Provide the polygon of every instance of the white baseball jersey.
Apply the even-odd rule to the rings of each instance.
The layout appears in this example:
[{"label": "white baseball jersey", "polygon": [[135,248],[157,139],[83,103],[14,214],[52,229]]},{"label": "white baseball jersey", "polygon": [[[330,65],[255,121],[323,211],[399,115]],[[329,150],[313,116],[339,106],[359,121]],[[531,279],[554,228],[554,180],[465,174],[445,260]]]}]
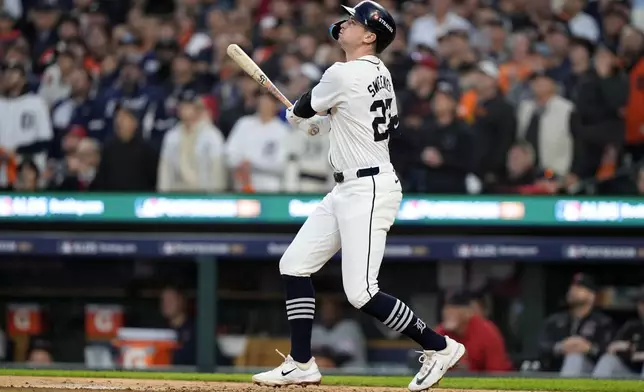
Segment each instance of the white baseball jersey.
[{"label": "white baseball jersey", "polygon": [[[6,149],[13,151],[20,147],[24,147],[37,142],[43,142],[50,141],[53,137],[53,132],[49,109],[43,98],[36,94],[30,92],[13,98],[8,98],[0,100],[0,145]],[[46,152],[41,152],[32,157],[41,171],[45,169],[46,159]]]},{"label": "white baseball jersey", "polygon": [[288,139],[289,147],[289,161],[285,175],[285,191],[295,193],[299,192],[312,193],[318,193],[327,192],[333,187],[334,183],[332,175],[332,170],[328,163],[329,147],[329,133],[322,134],[322,132],[314,137],[311,137],[307,134],[303,132],[292,132]]},{"label": "white baseball jersey", "polygon": [[344,63],[335,63],[324,73],[318,85],[313,88],[311,95],[311,107],[317,112],[327,112],[330,108],[332,112],[328,115],[331,125],[329,159],[334,171],[340,171],[372,167],[390,163],[388,144],[390,132],[398,127],[398,109],[390,72],[377,56],[364,56],[358,59]]},{"label": "white baseball jersey", "polygon": [[226,144],[226,151],[228,166],[232,169],[236,168],[244,161],[251,163],[251,180],[253,188],[258,192],[283,192],[283,173],[288,159],[288,139],[292,131],[290,127],[277,117],[264,124],[257,115],[247,115],[238,120],[231,131]]}]

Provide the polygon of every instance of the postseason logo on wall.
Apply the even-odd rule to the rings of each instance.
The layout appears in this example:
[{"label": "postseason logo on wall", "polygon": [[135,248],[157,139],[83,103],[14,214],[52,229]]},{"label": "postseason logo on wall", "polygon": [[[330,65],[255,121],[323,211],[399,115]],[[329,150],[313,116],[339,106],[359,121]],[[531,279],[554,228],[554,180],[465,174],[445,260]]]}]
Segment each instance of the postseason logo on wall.
[{"label": "postseason logo on wall", "polygon": [[610,201],[591,201],[569,200],[559,200],[555,206],[555,220],[562,222],[607,222],[640,221],[644,222],[644,202]]}]

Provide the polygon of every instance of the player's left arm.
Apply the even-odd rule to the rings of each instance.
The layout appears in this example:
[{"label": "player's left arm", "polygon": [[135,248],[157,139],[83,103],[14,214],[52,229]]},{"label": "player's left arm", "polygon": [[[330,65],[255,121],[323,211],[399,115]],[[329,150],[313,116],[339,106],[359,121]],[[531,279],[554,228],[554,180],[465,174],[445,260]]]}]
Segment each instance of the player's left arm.
[{"label": "player's left arm", "polygon": [[336,63],[325,71],[319,83],[311,90],[300,97],[293,108],[293,114],[299,118],[308,119],[313,117],[319,113],[327,113],[333,108],[343,101],[343,88],[346,84],[343,69],[344,63]]},{"label": "player's left arm", "polygon": [[391,108],[391,112],[390,116],[388,132],[390,136],[397,137],[401,135],[400,121],[399,117],[397,101],[395,93],[394,92],[393,101]]},{"label": "player's left arm", "polygon": [[308,119],[303,119],[298,117],[293,114],[292,108],[287,109],[286,117],[288,122],[297,129],[311,136],[329,133],[331,129],[330,119],[326,116],[316,115]]}]

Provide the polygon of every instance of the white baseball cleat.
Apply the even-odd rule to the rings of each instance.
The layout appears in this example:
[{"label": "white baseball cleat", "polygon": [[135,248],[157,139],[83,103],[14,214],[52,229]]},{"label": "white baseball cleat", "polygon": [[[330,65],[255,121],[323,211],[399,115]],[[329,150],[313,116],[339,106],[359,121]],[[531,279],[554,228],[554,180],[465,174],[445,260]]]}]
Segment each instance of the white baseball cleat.
[{"label": "white baseball cleat", "polygon": [[457,364],[466,351],[464,345],[459,343],[452,339],[446,336],[447,347],[440,351],[422,351],[419,360],[422,364],[419,371],[410,383],[408,387],[411,392],[424,391],[436,386],[448,370]]},{"label": "white baseball cleat", "polygon": [[291,385],[299,385],[303,386],[310,385],[319,385],[322,377],[314,358],[311,358],[308,363],[302,364],[295,361],[290,355],[286,356],[277,350],[278,354],[284,358],[284,362],[278,367],[272,370],[254,375],[251,380],[256,384],[264,386],[273,386],[275,387]]}]

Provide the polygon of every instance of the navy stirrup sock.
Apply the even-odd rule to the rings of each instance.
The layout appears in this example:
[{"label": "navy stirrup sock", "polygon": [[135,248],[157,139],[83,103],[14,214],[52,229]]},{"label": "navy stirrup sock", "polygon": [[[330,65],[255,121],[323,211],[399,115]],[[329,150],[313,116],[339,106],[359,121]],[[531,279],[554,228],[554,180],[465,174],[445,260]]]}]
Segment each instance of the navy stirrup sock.
[{"label": "navy stirrup sock", "polygon": [[403,334],[421,345],[424,350],[429,350],[440,351],[446,348],[446,342],[445,338],[428,327],[422,320],[415,316],[412,310],[403,302],[398,299],[384,293],[378,291],[361,309],[366,313],[376,318],[392,329]]},{"label": "navy stirrup sock", "polygon": [[313,323],[315,311],[315,294],[311,278],[282,275],[285,287],[286,295],[286,310],[291,332],[291,345],[290,356],[297,362],[302,363],[306,363],[312,358],[311,349],[311,339]]}]

